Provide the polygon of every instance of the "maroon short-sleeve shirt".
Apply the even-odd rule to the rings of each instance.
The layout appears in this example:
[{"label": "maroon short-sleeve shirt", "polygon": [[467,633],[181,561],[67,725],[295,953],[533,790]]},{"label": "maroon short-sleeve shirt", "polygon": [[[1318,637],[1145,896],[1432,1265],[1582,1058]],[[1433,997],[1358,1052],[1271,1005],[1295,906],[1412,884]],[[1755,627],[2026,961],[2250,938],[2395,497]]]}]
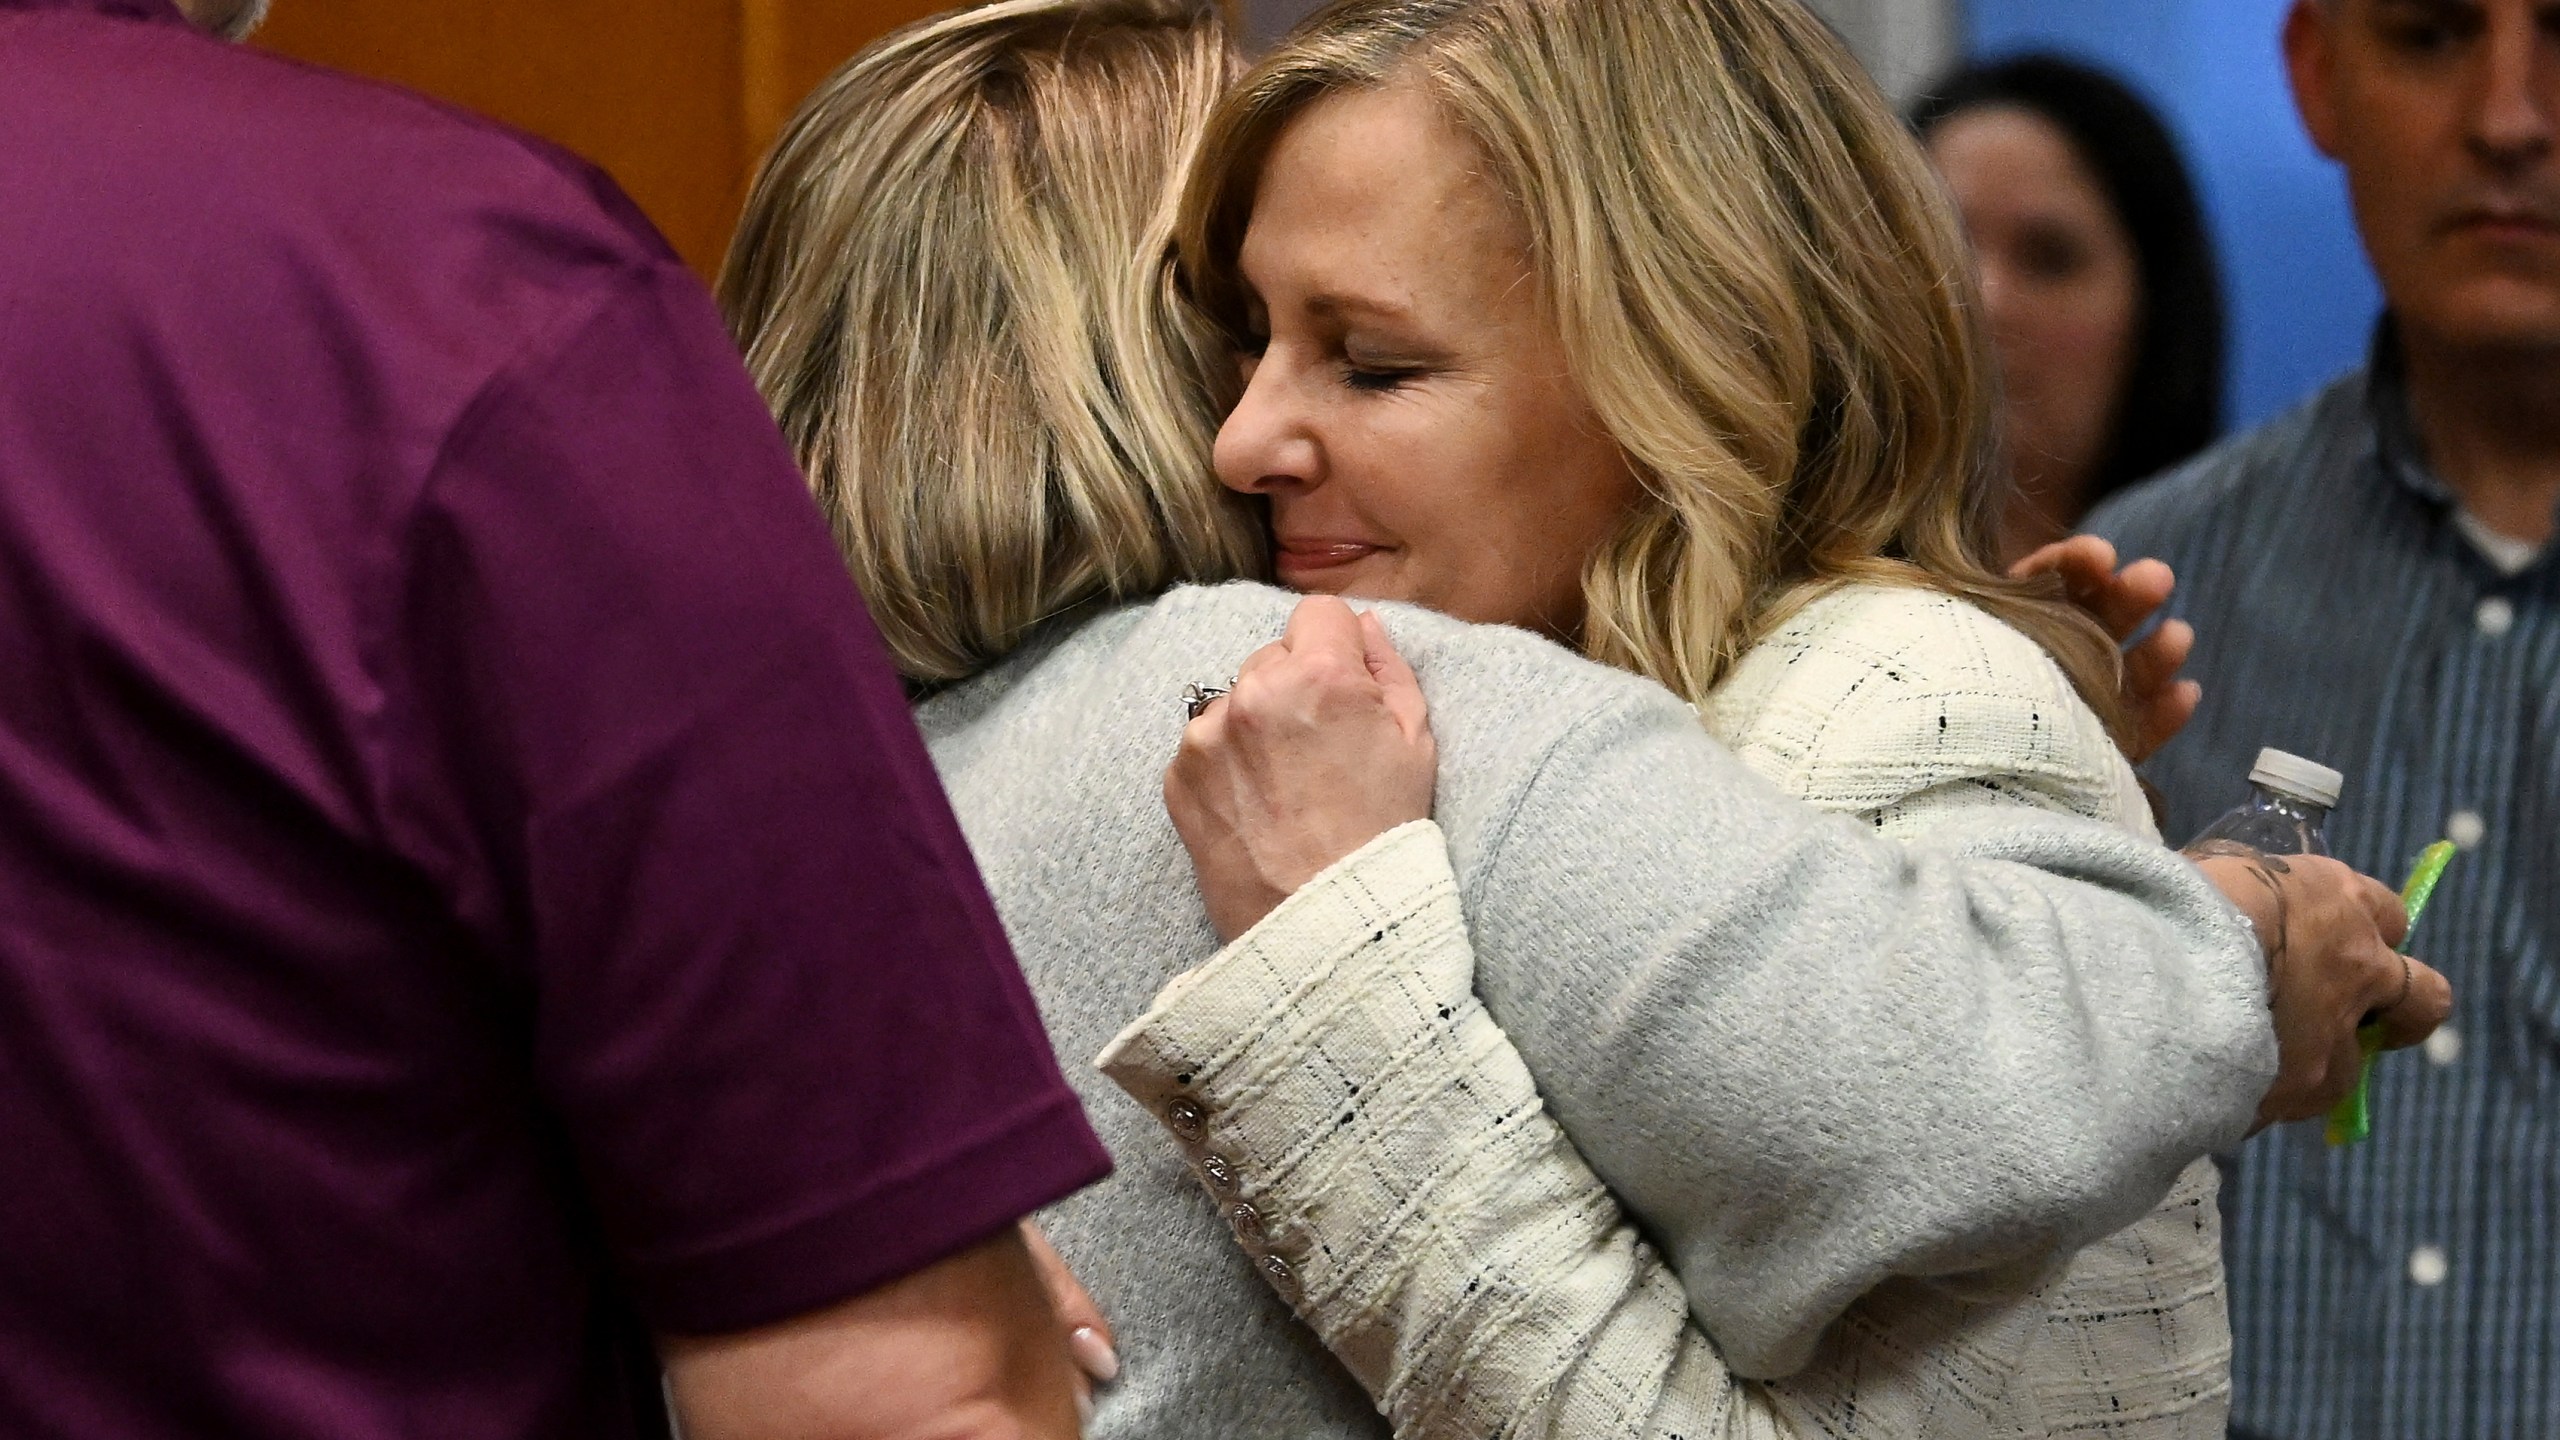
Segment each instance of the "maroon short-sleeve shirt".
[{"label": "maroon short-sleeve shirt", "polygon": [[556,151],[419,99],[203,38],[163,0],[0,0],[0,1435],[477,1439],[641,1434],[659,1426],[646,1334],[734,1331],[821,1308],[945,1256],[1101,1174],[1107,1164],[1062,1079],[876,639],[783,446],[700,288],[602,177]]}]

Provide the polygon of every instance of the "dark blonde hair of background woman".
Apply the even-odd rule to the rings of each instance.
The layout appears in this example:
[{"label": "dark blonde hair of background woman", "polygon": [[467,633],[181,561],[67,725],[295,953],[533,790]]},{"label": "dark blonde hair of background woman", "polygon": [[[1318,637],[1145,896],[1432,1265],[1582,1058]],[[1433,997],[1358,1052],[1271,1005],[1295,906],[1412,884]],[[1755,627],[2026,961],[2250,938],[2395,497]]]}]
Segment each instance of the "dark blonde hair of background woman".
[{"label": "dark blonde hair of background woman", "polygon": [[829,79],[796,114],[756,181],[718,288],[735,335],[796,453],[903,674],[927,684],[966,677],[1009,652],[1045,621],[1085,605],[1265,571],[1267,545],[1256,509],[1209,478],[1216,414],[1201,377],[1229,367],[1223,346],[1170,297],[1170,233],[1180,171],[1234,67],[1227,28],[1207,0],[1007,0],[910,25],[864,51]]}]

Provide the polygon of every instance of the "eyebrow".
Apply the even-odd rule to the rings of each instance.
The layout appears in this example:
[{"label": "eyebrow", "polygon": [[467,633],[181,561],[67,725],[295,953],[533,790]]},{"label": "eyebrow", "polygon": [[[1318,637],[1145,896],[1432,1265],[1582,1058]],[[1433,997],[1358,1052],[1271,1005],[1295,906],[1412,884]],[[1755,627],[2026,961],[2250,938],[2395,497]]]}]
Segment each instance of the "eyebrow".
[{"label": "eyebrow", "polygon": [[1414,311],[1408,306],[1362,296],[1320,292],[1305,300],[1305,308],[1311,313],[1329,319],[1357,316],[1390,321],[1410,321]]}]

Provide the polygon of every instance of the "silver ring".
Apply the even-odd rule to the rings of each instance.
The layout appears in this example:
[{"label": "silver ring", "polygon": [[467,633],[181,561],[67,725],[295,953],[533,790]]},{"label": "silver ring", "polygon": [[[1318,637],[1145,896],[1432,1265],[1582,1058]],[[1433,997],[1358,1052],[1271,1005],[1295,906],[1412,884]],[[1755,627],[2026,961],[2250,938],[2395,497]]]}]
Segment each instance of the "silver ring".
[{"label": "silver ring", "polygon": [[1226,686],[1202,686],[1196,683],[1186,685],[1182,698],[1186,713],[1186,718],[1195,720],[1201,716],[1210,704],[1232,692],[1233,680]]}]

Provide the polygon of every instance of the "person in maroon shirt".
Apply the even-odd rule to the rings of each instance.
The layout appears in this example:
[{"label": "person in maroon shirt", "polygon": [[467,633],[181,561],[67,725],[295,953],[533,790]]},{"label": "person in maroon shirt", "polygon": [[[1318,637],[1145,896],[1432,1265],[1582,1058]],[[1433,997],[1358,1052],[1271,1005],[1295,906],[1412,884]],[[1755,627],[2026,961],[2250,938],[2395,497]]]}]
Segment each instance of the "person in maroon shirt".
[{"label": "person in maroon shirt", "polygon": [[[695,1440],[782,1433],[1072,1434],[1069,1362],[1014,1223],[1108,1168],[1058,1069],[868,619],[706,295],[607,180],[561,152],[412,96],[218,43],[166,0],[0,0],[0,1157],[0,1433],[31,1436],[512,1437],[664,1434],[656,1348]],[[209,29],[241,21],[247,3],[199,0]]]}]

